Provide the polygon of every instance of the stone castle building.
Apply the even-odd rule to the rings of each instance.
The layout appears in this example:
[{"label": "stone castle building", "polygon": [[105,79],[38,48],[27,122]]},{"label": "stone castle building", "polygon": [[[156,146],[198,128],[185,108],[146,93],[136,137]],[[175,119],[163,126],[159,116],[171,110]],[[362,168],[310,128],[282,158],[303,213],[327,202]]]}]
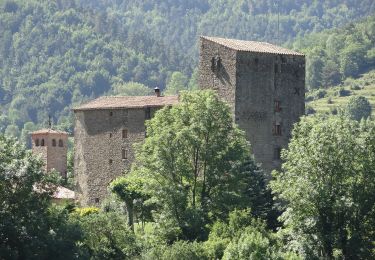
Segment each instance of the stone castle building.
[{"label": "stone castle building", "polygon": [[145,120],[150,119],[157,110],[164,106],[170,106],[178,103],[178,96],[160,96],[160,91],[156,89],[156,96],[142,96],[136,97],[130,96],[114,97],[101,97],[74,109],[75,117],[75,128],[74,132],[75,144],[75,165],[76,189],[77,199],[84,205],[93,205],[101,203],[107,194],[107,188],[111,181],[125,172],[129,170],[134,157],[133,144],[144,140],[145,136]]},{"label": "stone castle building", "polygon": [[35,131],[31,133],[32,143],[32,152],[37,155],[39,155],[45,164],[45,171],[49,172],[54,169],[60,173],[63,178],[66,178],[67,172],[67,160],[68,138],[68,133],[60,131],[49,129],[40,129],[42,130]]},{"label": "stone castle building", "polygon": [[305,55],[268,43],[209,37],[201,37],[200,42],[199,82],[200,88],[207,88],[214,89],[219,95],[223,99],[231,105],[235,122],[242,129],[246,132],[247,138],[251,144],[255,159],[267,173],[280,166],[280,150],[287,147],[293,125],[304,114],[305,74]]},{"label": "stone castle building", "polygon": [[[220,97],[229,103],[233,112],[233,119],[246,133],[248,139],[251,143],[255,158],[267,173],[280,166],[280,151],[287,146],[293,124],[304,114],[305,72],[305,56],[299,53],[267,43],[208,37],[200,37],[199,85],[202,89],[208,88],[216,90]],[[161,97],[158,88],[155,96],[137,97],[101,97],[74,109],[75,117],[75,159],[76,193],[82,205],[94,205],[99,203],[106,197],[108,184],[114,179],[129,169],[134,157],[133,144],[145,139],[145,120],[150,119],[155,111],[164,106],[170,106],[178,103],[178,96]]]}]

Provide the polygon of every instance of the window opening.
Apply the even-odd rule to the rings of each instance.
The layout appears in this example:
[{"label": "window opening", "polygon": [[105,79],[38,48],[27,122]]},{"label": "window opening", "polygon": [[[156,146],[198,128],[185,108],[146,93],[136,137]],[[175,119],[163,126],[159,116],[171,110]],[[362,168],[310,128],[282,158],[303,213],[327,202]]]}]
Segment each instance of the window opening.
[{"label": "window opening", "polygon": [[148,106],[145,110],[145,118],[146,120],[151,118],[151,108],[149,107]]},{"label": "window opening", "polygon": [[127,159],[128,155],[127,154],[127,150],[123,149],[122,150],[122,159]]},{"label": "window opening", "polygon": [[52,139],[52,146],[55,147],[56,147],[56,140],[54,139]]},{"label": "window opening", "polygon": [[122,132],[122,138],[124,139],[128,138],[128,130],[127,129],[123,129]]},{"label": "window opening", "polygon": [[281,136],[281,125],[279,124],[275,124],[274,126],[273,133],[274,131],[274,135],[279,136]]},{"label": "window opening", "polygon": [[59,147],[63,147],[64,145],[63,144],[63,140],[61,139],[59,139]]},{"label": "window opening", "polygon": [[43,138],[41,141],[41,146],[45,146],[45,142]]},{"label": "window opening", "polygon": [[281,112],[281,102],[277,100],[275,100],[274,103],[274,111],[277,112]]},{"label": "window opening", "polygon": [[282,148],[278,147],[274,149],[274,159],[279,160],[281,159],[281,149]]},{"label": "window opening", "polygon": [[36,139],[35,142],[35,146],[39,146],[39,139]]}]

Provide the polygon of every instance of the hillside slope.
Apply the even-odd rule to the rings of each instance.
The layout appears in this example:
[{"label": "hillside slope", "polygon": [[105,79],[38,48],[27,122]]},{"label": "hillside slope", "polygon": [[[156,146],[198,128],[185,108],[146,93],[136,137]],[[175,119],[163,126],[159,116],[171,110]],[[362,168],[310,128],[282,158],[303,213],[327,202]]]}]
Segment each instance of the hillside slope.
[{"label": "hillside slope", "polygon": [[[283,43],[313,32],[319,32],[324,29],[340,26],[373,14],[375,10],[375,3],[370,0],[329,0],[307,0],[302,6],[298,0],[283,1],[278,7],[273,1],[237,0],[194,0],[190,1],[178,0],[143,0],[135,1],[91,0],[0,0],[0,131],[19,136],[44,125],[50,115],[59,128],[72,131],[71,107],[85,100],[109,93],[121,88],[126,82],[135,81],[150,87],[158,86],[164,88],[173,72],[178,71],[182,72],[184,77],[190,78],[197,64],[197,39],[200,34]],[[280,24],[278,33],[278,19]]]}]

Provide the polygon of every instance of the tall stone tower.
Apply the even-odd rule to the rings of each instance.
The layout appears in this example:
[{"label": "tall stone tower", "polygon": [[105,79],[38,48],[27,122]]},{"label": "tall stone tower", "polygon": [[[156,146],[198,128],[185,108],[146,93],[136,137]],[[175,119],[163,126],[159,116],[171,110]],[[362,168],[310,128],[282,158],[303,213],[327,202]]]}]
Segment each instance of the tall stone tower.
[{"label": "tall stone tower", "polygon": [[235,122],[246,132],[247,137],[251,144],[255,159],[268,174],[280,166],[280,150],[287,147],[293,125],[304,114],[305,72],[305,55],[268,43],[209,37],[202,36],[200,42],[199,84],[202,89],[214,89],[220,97],[229,103],[232,109]]},{"label": "tall stone tower", "polygon": [[40,155],[45,163],[45,167],[46,173],[54,169],[60,173],[63,178],[66,178],[67,172],[67,153],[68,135],[66,132],[58,131],[50,129],[42,129],[37,131],[36,131],[31,134],[32,138],[32,150],[34,154]]}]

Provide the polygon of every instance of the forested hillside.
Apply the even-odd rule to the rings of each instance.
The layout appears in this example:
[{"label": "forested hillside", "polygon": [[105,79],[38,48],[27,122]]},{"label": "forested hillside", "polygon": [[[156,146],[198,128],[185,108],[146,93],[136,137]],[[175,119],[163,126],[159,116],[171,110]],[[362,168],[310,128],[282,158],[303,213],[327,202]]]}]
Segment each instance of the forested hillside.
[{"label": "forested hillside", "polygon": [[[293,47],[303,49],[305,45],[313,46],[319,36],[303,39],[307,34],[316,33],[329,28],[344,27],[349,23],[362,19],[374,13],[375,3],[371,0],[349,0],[345,1],[309,0],[302,5],[296,0],[282,1],[278,6],[276,1],[234,0],[194,0],[190,1],[176,0],[159,1],[155,0],[127,1],[103,0],[64,0],[42,1],[0,0],[0,111],[0,131],[17,136],[26,137],[28,132],[46,123],[49,113],[60,128],[71,131],[72,121],[70,109],[76,103],[108,93],[115,93],[119,88],[124,93],[129,93],[123,85],[135,88],[130,93],[147,93],[141,85],[125,84],[129,82],[138,82],[150,87],[158,86],[164,88],[170,81],[183,83],[190,86],[194,85],[194,73],[197,62],[197,40],[199,35],[208,35],[273,42],[283,44],[292,43],[297,36],[300,43]],[[340,67],[340,76],[350,75],[351,71]],[[373,51],[366,50],[367,57],[371,60]],[[361,31],[373,37],[374,33],[366,30]],[[348,53],[357,52],[355,45]],[[316,86],[325,82],[318,79]],[[360,66],[353,76],[364,68]],[[317,77],[312,70],[310,77]]]}]

